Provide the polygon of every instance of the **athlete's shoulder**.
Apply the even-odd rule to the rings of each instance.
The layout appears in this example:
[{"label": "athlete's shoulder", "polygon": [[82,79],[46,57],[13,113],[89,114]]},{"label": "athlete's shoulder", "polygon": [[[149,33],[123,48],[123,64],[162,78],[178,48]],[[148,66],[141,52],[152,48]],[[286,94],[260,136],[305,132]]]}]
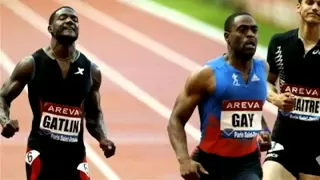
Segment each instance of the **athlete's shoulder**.
[{"label": "athlete's shoulder", "polygon": [[33,56],[29,55],[21,59],[16,65],[12,73],[12,76],[19,77],[24,77],[21,79],[30,80],[33,78],[33,77],[35,69],[35,64]]},{"label": "athlete's shoulder", "polygon": [[210,67],[206,65],[203,66],[196,70],[192,72],[188,78],[187,82],[193,82],[189,84],[205,84],[203,83],[210,79],[214,77],[214,73],[211,67]]},{"label": "athlete's shoulder", "polygon": [[78,54],[76,59],[77,59],[78,62],[80,60],[81,63],[86,66],[88,65],[92,66],[93,62],[91,59],[93,57],[88,57],[87,55],[82,52],[78,50],[77,51]]},{"label": "athlete's shoulder", "polygon": [[263,59],[258,57],[254,57],[253,60],[254,62],[258,62],[259,63],[266,60]]},{"label": "athlete's shoulder", "polygon": [[293,29],[285,32],[279,33],[274,34],[271,38],[271,41],[269,42],[274,43],[282,43],[292,39],[292,38],[296,37],[297,33],[298,33],[298,29]]},{"label": "athlete's shoulder", "polygon": [[269,70],[269,65],[267,61],[263,59],[259,58],[254,58],[253,60],[256,65],[264,68],[267,73]]},{"label": "athlete's shoulder", "polygon": [[78,54],[78,59],[84,60],[86,62],[90,65],[90,70],[92,75],[101,75],[101,72],[99,66],[94,62],[88,58],[85,54],[80,51],[78,51],[79,55]]},{"label": "athlete's shoulder", "polygon": [[214,73],[211,67],[207,65],[205,65],[196,70],[192,72],[189,78],[190,79],[197,80],[197,81],[199,80],[200,81],[204,79],[207,79],[213,76],[214,74]]},{"label": "athlete's shoulder", "polygon": [[101,71],[98,65],[95,63],[91,61],[90,60],[91,65],[90,63],[91,73],[94,74],[101,74]]},{"label": "athlete's shoulder", "polygon": [[40,57],[44,55],[46,55],[46,48],[40,48],[38,49],[30,55],[33,59],[38,59]]},{"label": "athlete's shoulder", "polygon": [[267,63],[266,60],[258,57],[254,57],[253,60],[254,63],[259,64],[263,64]]},{"label": "athlete's shoulder", "polygon": [[205,67],[209,67],[213,70],[217,70],[224,66],[226,63],[225,64],[225,60],[224,56],[219,56],[215,58],[210,60],[205,63]]},{"label": "athlete's shoulder", "polygon": [[25,56],[25,57],[21,59],[17,65],[18,65],[23,68],[26,69],[33,70],[35,65],[34,66],[35,61],[34,63],[34,57],[31,55],[27,56]]},{"label": "athlete's shoulder", "polygon": [[186,82],[185,88],[187,91],[194,92],[210,92],[214,91],[211,89],[214,87],[211,85],[215,83],[214,74],[214,73],[211,68],[211,67],[205,65],[205,66],[202,67],[191,73]]},{"label": "athlete's shoulder", "polygon": [[101,71],[98,65],[95,63],[91,61],[91,65],[90,67],[91,75],[94,88],[95,87],[97,87],[98,90],[101,84],[102,78],[102,76]]}]

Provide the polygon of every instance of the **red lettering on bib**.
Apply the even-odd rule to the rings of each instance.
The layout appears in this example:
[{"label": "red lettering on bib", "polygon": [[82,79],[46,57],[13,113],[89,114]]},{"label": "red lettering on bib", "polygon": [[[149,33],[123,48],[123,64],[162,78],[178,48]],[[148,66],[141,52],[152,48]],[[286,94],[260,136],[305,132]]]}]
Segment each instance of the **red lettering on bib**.
[{"label": "red lettering on bib", "polygon": [[63,105],[59,105],[51,103],[44,103],[43,112],[48,112],[52,114],[61,115],[67,117],[80,117],[82,112],[80,108],[79,107],[75,107]]},{"label": "red lettering on bib", "polygon": [[288,113],[283,113],[283,115],[288,116],[291,118],[300,120],[305,121],[319,121],[320,119],[320,88],[310,88],[294,85],[288,84],[284,84],[281,89],[281,93],[289,92],[295,95],[295,100],[296,100],[294,109],[292,112]]},{"label": "red lettering on bib", "polygon": [[242,111],[246,110],[255,111],[261,111],[261,110],[263,106],[263,102],[261,101],[248,100],[238,101],[230,100],[227,100],[223,101],[223,111]]},{"label": "red lettering on bib", "polygon": [[51,103],[44,103],[44,107],[42,109],[42,115],[40,125],[40,129],[50,134],[51,139],[58,140],[56,141],[71,142],[78,142],[78,136],[81,129],[82,115],[81,117],[82,112],[80,108],[79,107],[75,107],[62,105]]},{"label": "red lettering on bib", "polygon": [[253,100],[224,100],[223,103],[220,120],[220,131],[222,132],[222,136],[226,138],[245,139],[250,139],[255,138],[262,129],[262,115],[263,101]]}]

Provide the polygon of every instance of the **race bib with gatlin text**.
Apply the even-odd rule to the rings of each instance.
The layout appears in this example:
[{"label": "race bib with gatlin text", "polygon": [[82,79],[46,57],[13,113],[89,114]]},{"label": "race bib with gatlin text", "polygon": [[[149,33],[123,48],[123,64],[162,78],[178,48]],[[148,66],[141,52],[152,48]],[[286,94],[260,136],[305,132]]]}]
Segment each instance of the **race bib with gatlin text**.
[{"label": "race bib with gatlin text", "polygon": [[48,103],[44,103],[44,105],[42,109],[42,115],[40,125],[40,129],[44,131],[49,132],[48,134],[50,134],[50,138],[54,140],[66,142],[70,142],[74,143],[78,142],[78,136],[81,129],[81,120],[82,122],[81,110],[79,107],[75,107],[56,104],[46,102]]}]

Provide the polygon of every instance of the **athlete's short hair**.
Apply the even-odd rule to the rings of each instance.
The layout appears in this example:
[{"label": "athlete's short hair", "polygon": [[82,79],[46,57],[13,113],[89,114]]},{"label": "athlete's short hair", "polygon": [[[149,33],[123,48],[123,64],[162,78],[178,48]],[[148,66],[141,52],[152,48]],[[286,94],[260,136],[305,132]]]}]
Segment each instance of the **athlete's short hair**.
[{"label": "athlete's short hair", "polygon": [[57,9],[53,12],[52,13],[49,18],[49,24],[50,26],[53,22],[55,18],[55,16],[57,12],[58,11],[62,9],[69,9],[74,11],[74,9],[72,7],[68,6],[63,6]]},{"label": "athlete's short hair", "polygon": [[227,18],[224,24],[224,31],[228,32],[230,31],[235,18],[238,16],[245,15],[252,16],[250,13],[246,12],[236,12],[234,13],[227,17]]}]

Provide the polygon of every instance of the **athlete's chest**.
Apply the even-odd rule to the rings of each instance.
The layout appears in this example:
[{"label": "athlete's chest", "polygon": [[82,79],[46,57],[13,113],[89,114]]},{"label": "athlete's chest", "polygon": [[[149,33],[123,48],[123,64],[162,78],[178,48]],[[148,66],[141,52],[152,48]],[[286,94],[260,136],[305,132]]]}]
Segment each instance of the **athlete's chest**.
[{"label": "athlete's chest", "polygon": [[276,50],[274,54],[274,61],[277,69],[279,73],[280,83],[282,84],[286,83],[302,85],[303,86],[320,87],[320,79],[315,77],[319,76],[318,75],[320,64],[320,46],[306,47],[304,48],[303,44],[299,42],[292,42],[281,45],[276,46]]},{"label": "athlete's chest", "polygon": [[59,66],[61,73],[61,78],[65,80],[69,75],[70,77],[69,72],[71,63],[70,62],[56,61]]},{"label": "athlete's chest", "polygon": [[245,100],[243,99],[252,100],[262,100],[264,101],[266,97],[267,89],[266,76],[264,71],[260,72],[261,71],[254,71],[249,73],[247,77],[242,76],[242,74],[235,72],[231,72],[227,74],[224,76],[225,80],[225,84],[224,88],[225,88],[222,95],[222,98],[226,100]]},{"label": "athlete's chest", "polygon": [[47,102],[43,102],[41,105],[41,117],[39,129],[39,133],[42,135],[47,136],[51,139],[58,141],[65,142],[74,143],[78,142],[78,137],[81,131],[82,127],[82,118],[83,116],[81,107],[69,106]]},{"label": "athlete's chest", "polygon": [[32,85],[32,94],[36,94],[36,97],[40,99],[40,111],[41,115],[39,125],[39,135],[46,136],[53,140],[71,143],[77,143],[81,134],[83,114],[83,103],[89,92],[92,84],[91,79],[90,65],[79,62],[73,63],[67,66],[59,64],[55,61],[49,60],[37,64],[38,66]]},{"label": "athlete's chest", "polygon": [[240,72],[232,71],[222,74],[220,82],[223,84],[220,87],[222,92],[221,97],[220,129],[223,137],[229,138],[244,139],[249,139],[254,138],[261,129],[262,108],[266,98],[267,90],[266,75],[263,67],[261,67],[256,70],[251,71],[247,78],[242,76]]},{"label": "athlete's chest", "polygon": [[41,68],[38,68],[35,76],[33,85],[37,87],[37,92],[41,98],[46,99],[51,102],[59,102],[64,101],[75,102],[73,104],[78,104],[84,100],[91,87],[92,82],[91,78],[90,65],[79,63],[73,63],[67,66],[60,65],[55,61],[49,61],[41,64]]}]

